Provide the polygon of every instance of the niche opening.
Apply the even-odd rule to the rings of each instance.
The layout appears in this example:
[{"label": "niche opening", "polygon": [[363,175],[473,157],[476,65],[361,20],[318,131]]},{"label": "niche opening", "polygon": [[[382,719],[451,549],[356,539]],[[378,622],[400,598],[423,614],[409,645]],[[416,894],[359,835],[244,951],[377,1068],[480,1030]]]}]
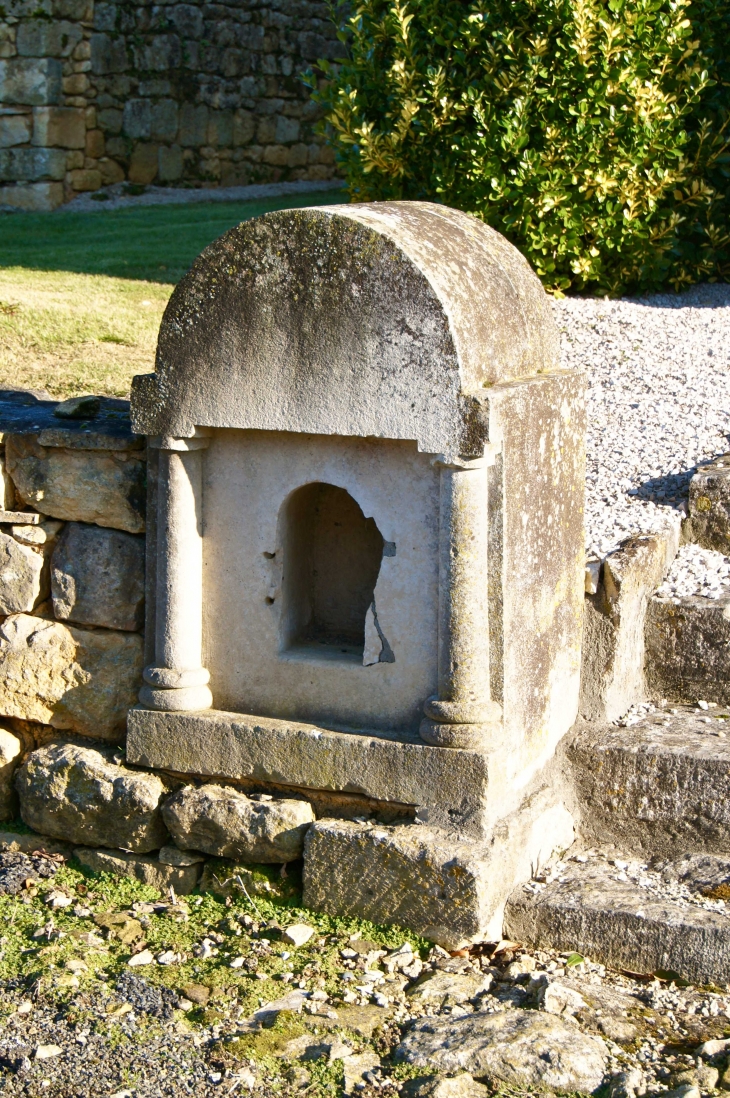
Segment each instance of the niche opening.
[{"label": "niche opening", "polygon": [[284,510],[282,648],[292,655],[317,654],[326,658],[363,660],[366,615],[374,600],[374,591],[382,560],[384,543],[374,519],[365,517],[360,507],[346,490],[327,483],[312,483],[296,490],[288,499]]}]

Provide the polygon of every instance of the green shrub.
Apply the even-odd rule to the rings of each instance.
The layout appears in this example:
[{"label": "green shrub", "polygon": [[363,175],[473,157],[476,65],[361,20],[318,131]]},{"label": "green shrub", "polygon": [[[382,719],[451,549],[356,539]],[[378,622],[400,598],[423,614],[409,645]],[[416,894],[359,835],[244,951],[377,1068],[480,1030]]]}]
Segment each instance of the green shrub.
[{"label": "green shrub", "polygon": [[550,290],[616,294],[670,285],[678,289],[698,280],[725,278],[730,268],[730,235],[728,228],[730,65],[726,62],[730,0],[484,0],[483,4],[453,0],[356,0],[339,27],[349,55],[340,66],[320,63],[328,82],[315,96],[325,107],[324,122],[355,200],[430,199],[469,211],[499,230],[521,249]]}]

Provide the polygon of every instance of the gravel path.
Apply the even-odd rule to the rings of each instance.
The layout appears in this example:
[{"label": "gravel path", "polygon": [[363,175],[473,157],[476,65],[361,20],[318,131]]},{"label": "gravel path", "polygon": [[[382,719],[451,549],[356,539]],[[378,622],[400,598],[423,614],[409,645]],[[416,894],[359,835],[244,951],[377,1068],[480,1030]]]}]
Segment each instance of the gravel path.
[{"label": "gravel path", "polygon": [[[730,285],[699,285],[680,295],[658,295],[636,300],[569,298],[554,303],[561,334],[563,365],[585,369],[588,379],[587,550],[601,560],[631,533],[653,532],[681,519],[688,492],[689,481],[698,462],[730,450]],[[697,566],[695,557],[683,556],[682,561]]]},{"label": "gravel path", "polygon": [[151,186],[141,188],[142,193],[129,193],[138,189],[126,183],[115,184],[91,193],[81,194],[54,212],[60,214],[67,212],[96,212],[141,206],[221,202],[243,202],[275,197],[341,189],[344,185],[343,181],[335,179],[324,181],[307,181],[210,188],[182,188]]}]

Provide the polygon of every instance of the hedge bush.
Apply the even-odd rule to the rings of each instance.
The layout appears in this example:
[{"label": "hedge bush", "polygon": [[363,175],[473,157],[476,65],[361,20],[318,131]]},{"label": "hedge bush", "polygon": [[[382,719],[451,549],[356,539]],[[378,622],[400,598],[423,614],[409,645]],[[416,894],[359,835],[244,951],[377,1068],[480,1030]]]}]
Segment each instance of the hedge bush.
[{"label": "hedge bush", "polygon": [[730,204],[724,194],[730,187],[730,64],[726,58],[730,24],[730,0],[483,0],[358,0],[340,20],[340,35],[349,53],[341,65],[320,64],[327,81],[314,96],[325,106],[324,122],[355,200],[430,199],[469,211],[501,231],[521,249],[550,290],[609,294],[684,287],[698,280],[725,278],[730,270]]}]

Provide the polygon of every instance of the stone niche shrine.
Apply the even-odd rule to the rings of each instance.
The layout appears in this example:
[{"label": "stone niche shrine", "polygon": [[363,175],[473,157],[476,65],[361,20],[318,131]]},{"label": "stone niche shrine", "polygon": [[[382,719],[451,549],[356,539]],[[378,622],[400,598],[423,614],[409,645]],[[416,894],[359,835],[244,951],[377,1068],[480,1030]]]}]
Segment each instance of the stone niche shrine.
[{"label": "stone niche shrine", "polygon": [[312,796],[319,815],[305,842],[305,903],[321,910],[401,923],[451,946],[499,929],[505,896],[556,848],[569,846],[574,828],[553,757],[577,716],[583,603],[584,383],[581,375],[559,369],[559,341],[548,298],[522,255],[500,235],[469,215],[429,203],[394,202],[280,211],[239,225],[205,250],[172,295],[161,326],[155,373],[133,379],[133,428],[148,437],[150,457],[146,656],[139,706],[130,711],[127,754],[132,763],[253,790]]}]

